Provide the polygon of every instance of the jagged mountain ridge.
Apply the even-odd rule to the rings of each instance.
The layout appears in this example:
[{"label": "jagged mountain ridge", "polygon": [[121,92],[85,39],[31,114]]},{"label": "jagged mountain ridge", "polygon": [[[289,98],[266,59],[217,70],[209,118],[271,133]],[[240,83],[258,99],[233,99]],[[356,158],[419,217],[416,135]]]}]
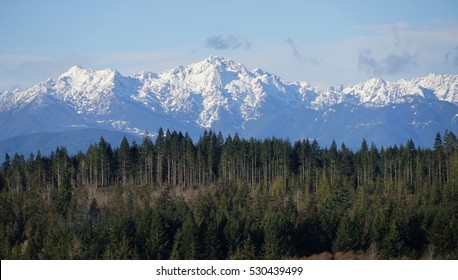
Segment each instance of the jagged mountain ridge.
[{"label": "jagged mountain ridge", "polygon": [[[288,137],[292,139],[306,137],[327,139],[331,136],[338,141],[350,138],[326,130],[331,121],[342,123],[347,130],[355,130],[353,134],[358,136],[364,127],[388,126],[381,130],[390,130],[389,126],[397,125],[401,130],[411,131],[414,138],[420,122],[437,130],[447,129],[456,130],[458,121],[458,75],[431,75],[410,80],[388,81],[375,78],[360,84],[319,89],[306,82],[288,82],[275,75],[261,69],[247,70],[242,64],[223,57],[210,56],[203,61],[186,66],[180,66],[160,73],[142,72],[126,77],[111,69],[96,71],[74,66],[55,80],[50,79],[21,92],[4,92],[0,94],[0,125],[5,128],[0,134],[0,139],[29,133],[65,131],[83,127],[110,129],[139,134],[146,130],[154,132],[160,127],[189,131],[193,135],[197,135],[204,129],[220,130],[227,134],[237,132],[246,136],[271,136]],[[396,106],[411,103],[434,104],[420,111],[409,110],[405,118],[405,127],[399,126],[399,122],[391,124],[382,118],[370,120],[382,112],[396,110]],[[332,114],[337,110],[338,119],[332,120]],[[364,116],[358,116],[358,112],[364,112]],[[393,143],[400,141],[394,136]]]}]

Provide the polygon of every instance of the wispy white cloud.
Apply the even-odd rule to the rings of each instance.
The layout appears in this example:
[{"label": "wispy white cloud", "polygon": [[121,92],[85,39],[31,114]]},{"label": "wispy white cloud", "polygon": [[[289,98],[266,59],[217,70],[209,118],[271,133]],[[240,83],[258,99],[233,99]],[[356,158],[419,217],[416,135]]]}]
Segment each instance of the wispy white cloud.
[{"label": "wispy white cloud", "polygon": [[449,64],[455,67],[458,67],[458,47],[457,45],[454,49],[448,52],[444,55],[444,62],[447,64]]},{"label": "wispy white cloud", "polygon": [[356,30],[368,31],[351,40],[353,46],[357,51],[356,67],[359,72],[370,75],[382,76],[386,78],[406,78],[414,76],[423,75],[433,72],[438,72],[443,73],[449,71],[450,67],[455,65],[455,56],[458,64],[458,49],[454,49],[458,44],[458,23],[434,20],[421,26],[415,26],[405,23],[397,23],[381,25],[355,26]]},{"label": "wispy white cloud", "polygon": [[239,49],[243,49],[247,50],[251,48],[252,42],[245,38],[244,40],[243,38],[233,35],[229,35],[220,34],[216,35],[210,35],[206,40],[205,46],[210,49],[216,50]]},{"label": "wispy white cloud", "polygon": [[402,73],[411,70],[417,63],[414,55],[411,54],[407,51],[399,54],[397,53],[390,53],[383,57],[378,59],[374,58],[371,49],[367,49],[359,52],[358,59],[358,66],[359,70],[367,72],[368,74],[381,75],[387,74],[392,75]]},{"label": "wispy white cloud", "polygon": [[310,58],[305,57],[301,52],[298,47],[294,39],[290,38],[288,38],[285,40],[292,52],[294,58],[299,62],[305,64],[309,63],[314,65],[318,64],[318,61],[316,59]]},{"label": "wispy white cloud", "polygon": [[295,39],[289,38],[288,37],[285,41],[290,47],[293,53],[293,56],[298,60],[302,62],[304,60],[298,49],[294,40]]}]

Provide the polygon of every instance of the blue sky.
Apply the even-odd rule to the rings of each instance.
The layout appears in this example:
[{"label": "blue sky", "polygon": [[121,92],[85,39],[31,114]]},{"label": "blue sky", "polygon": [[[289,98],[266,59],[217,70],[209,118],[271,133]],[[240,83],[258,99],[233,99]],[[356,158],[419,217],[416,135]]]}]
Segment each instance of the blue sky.
[{"label": "blue sky", "polygon": [[211,55],[225,56],[242,63],[250,70],[259,67],[276,74],[289,81],[302,80],[320,87],[361,82],[373,77],[379,77],[389,80],[425,75],[431,73],[458,74],[458,1],[435,0],[431,1],[301,1],[297,0],[267,1],[242,0],[228,1],[192,1],[90,0],[69,1],[33,0],[0,0],[0,90],[24,89],[48,78],[55,78],[73,65],[78,65],[96,70],[110,68],[119,70],[125,76],[144,70],[156,72],[202,60]]}]

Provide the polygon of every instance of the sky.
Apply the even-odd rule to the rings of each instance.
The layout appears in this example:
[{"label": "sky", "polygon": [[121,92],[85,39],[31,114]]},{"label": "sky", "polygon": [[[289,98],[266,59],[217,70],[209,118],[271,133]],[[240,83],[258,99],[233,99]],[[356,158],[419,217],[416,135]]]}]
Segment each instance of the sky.
[{"label": "sky", "polygon": [[97,70],[110,68],[118,70],[124,75],[129,75],[142,71],[160,72],[180,65],[186,65],[200,61],[211,55],[227,57],[243,64],[250,70],[258,67],[278,75],[287,81],[304,81],[321,88],[338,85],[355,84],[376,77],[388,80],[407,79],[432,73],[445,74],[458,74],[458,0],[403,0],[365,1],[361,0],[329,1],[284,0],[278,1],[262,0],[211,0],[193,1],[91,0],[68,1],[50,0],[0,0],[0,91],[26,88],[49,78],[56,78],[74,65]]}]

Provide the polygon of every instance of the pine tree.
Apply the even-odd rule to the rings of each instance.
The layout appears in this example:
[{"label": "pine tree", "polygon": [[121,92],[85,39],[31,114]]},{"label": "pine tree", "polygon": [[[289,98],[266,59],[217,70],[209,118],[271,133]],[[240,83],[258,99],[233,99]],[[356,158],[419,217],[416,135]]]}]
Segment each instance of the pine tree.
[{"label": "pine tree", "polygon": [[444,157],[444,153],[442,139],[440,133],[438,132],[435,139],[434,145],[434,149],[436,162],[437,170],[436,169],[437,176],[439,183],[443,182],[443,171]]},{"label": "pine tree", "polygon": [[128,178],[131,162],[130,153],[130,149],[128,141],[126,137],[124,136],[119,147],[119,149],[117,153],[117,158],[121,179],[122,185],[126,185]]},{"label": "pine tree", "polygon": [[164,169],[165,167],[165,159],[166,155],[165,146],[165,142],[164,133],[162,128],[160,128],[158,132],[155,145],[156,147],[157,154],[156,173],[156,183],[161,186],[164,181],[165,175]]},{"label": "pine tree", "polygon": [[140,156],[142,160],[143,170],[142,175],[143,173],[144,180],[142,177],[142,182],[145,184],[149,184],[153,182],[154,176],[155,162],[154,157],[155,159],[155,148],[153,143],[149,135],[148,131],[146,131],[141,145]]},{"label": "pine tree", "polygon": [[287,211],[282,211],[280,212],[266,214],[263,221],[263,226],[264,240],[262,249],[263,253],[265,259],[280,259],[291,255],[291,240],[294,235],[293,230],[293,226],[288,219],[288,215]]},{"label": "pine tree", "polygon": [[214,212],[212,212],[207,223],[206,230],[205,228],[204,242],[203,244],[205,248],[205,253],[204,258],[213,260],[218,259],[225,259],[226,257],[225,243],[223,231],[222,227],[219,225],[214,216]]},{"label": "pine tree", "polygon": [[188,211],[183,222],[182,226],[175,236],[174,244],[171,255],[171,259],[186,259],[190,260],[195,259],[201,259],[201,245],[199,241],[199,230],[196,224],[193,216],[191,211]]},{"label": "pine tree", "polygon": [[389,229],[382,243],[381,253],[384,258],[397,258],[401,256],[404,249],[404,242],[402,238],[400,228],[396,219],[393,219],[390,224]]},{"label": "pine tree", "polygon": [[353,216],[345,215],[341,220],[337,229],[336,236],[333,243],[333,251],[335,252],[342,251],[340,252],[357,251],[361,251],[365,249],[365,244],[363,226],[363,221],[361,215],[351,215]]},{"label": "pine tree", "polygon": [[113,174],[113,152],[110,144],[106,142],[104,138],[102,136],[99,141],[98,146],[100,170],[100,185],[103,187],[109,185],[111,182],[111,177]]},{"label": "pine tree", "polygon": [[149,240],[149,247],[151,251],[149,253],[153,259],[164,260],[169,258],[170,252],[170,239],[169,234],[167,230],[168,225],[166,220],[162,213],[157,209],[153,211],[152,216],[150,231]]}]

